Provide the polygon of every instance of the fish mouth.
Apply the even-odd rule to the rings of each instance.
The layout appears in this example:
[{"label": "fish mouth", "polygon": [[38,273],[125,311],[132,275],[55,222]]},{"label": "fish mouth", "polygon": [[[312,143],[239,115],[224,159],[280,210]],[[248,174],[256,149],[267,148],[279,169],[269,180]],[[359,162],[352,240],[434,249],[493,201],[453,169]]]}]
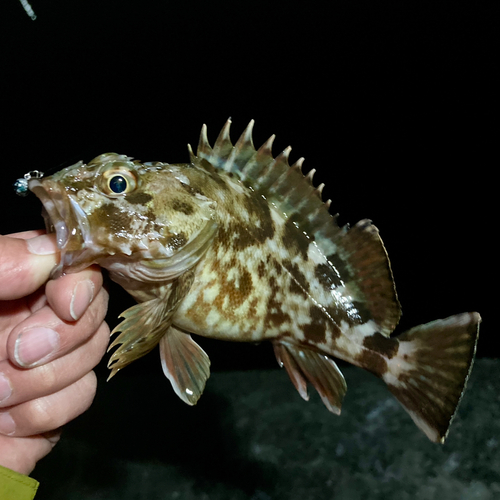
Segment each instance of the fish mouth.
[{"label": "fish mouth", "polygon": [[61,260],[51,273],[51,278],[54,279],[69,272],[77,272],[93,263],[92,240],[86,215],[76,200],[55,182],[48,179],[29,179],[28,188],[39,198],[43,205],[42,214],[44,218],[47,233],[55,233],[57,246],[61,253]]}]

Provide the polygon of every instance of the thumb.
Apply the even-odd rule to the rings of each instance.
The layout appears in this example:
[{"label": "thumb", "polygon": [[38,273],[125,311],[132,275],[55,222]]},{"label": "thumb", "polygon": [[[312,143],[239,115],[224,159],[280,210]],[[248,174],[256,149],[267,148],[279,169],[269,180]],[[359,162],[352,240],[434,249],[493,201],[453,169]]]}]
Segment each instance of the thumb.
[{"label": "thumb", "polygon": [[0,300],[13,300],[31,294],[43,285],[48,279],[51,271],[58,261],[59,256],[54,235],[43,234],[30,239],[23,239],[22,237],[0,236]]}]

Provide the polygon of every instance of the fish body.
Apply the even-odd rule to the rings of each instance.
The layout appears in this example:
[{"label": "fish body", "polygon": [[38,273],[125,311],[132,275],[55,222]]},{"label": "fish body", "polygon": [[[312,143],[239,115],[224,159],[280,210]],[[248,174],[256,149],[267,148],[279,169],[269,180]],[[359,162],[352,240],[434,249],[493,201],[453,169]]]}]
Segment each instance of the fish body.
[{"label": "fish body", "polygon": [[293,165],[288,165],[289,147],[274,159],[271,150],[274,135],[256,151],[252,142],[252,120],[235,145],[230,141],[228,120],[212,148],[203,127],[196,155],[189,146],[189,164],[141,163],[126,156],[110,153],[99,156],[87,164],[81,162],[44,179],[30,179],[29,187],[44,203],[48,230],[56,231],[62,259],[53,276],[76,271],[96,263],[109,270],[110,277],[126,289],[139,303],[121,314],[124,319],[114,330],[118,335],[109,348],[117,347],[110,359],[111,376],[159,344],[163,370],[178,395],[188,404],[194,404],[201,395],[209,375],[210,359],[191,337],[191,333],[222,340],[254,342],[272,341],[279,364],[285,368],[301,397],[308,400],[307,383],[313,384],[330,412],[339,413],[347,385],[332,356],[368,370],[383,379],[414,420],[432,441],[443,442],[465,387],[474,357],[480,320],[478,313],[465,313],[417,327],[395,337],[390,337],[399,320],[401,311],[386,250],[374,225],[366,219],[349,228],[339,227],[321,198],[322,186],[313,186],[314,169],[306,177],[301,173],[302,158]]}]

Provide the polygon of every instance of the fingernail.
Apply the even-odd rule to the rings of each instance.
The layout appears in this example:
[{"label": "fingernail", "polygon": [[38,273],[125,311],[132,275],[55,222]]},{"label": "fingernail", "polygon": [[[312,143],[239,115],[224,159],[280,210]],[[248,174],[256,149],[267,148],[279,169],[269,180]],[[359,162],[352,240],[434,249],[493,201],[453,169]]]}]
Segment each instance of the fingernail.
[{"label": "fingernail", "polygon": [[35,327],[21,332],[16,340],[14,353],[17,363],[23,367],[30,367],[41,361],[55,351],[59,345],[60,340],[57,332],[51,329],[43,327]]},{"label": "fingernail", "polygon": [[26,240],[27,246],[30,253],[38,255],[47,255],[56,253],[59,251],[57,247],[56,242],[54,235],[44,234],[39,236]]},{"label": "fingernail", "polygon": [[79,282],[78,282],[74,289],[72,297],[70,304],[70,314],[74,320],[78,320],[82,316],[93,299],[94,293],[94,283],[90,280],[84,280]]},{"label": "fingernail", "polygon": [[3,412],[1,413],[0,414],[0,433],[6,435],[10,435],[14,434],[16,427],[15,423],[9,412]]},{"label": "fingernail", "polygon": [[12,393],[12,388],[8,379],[3,373],[0,373],[0,403],[1,403],[8,399]]}]

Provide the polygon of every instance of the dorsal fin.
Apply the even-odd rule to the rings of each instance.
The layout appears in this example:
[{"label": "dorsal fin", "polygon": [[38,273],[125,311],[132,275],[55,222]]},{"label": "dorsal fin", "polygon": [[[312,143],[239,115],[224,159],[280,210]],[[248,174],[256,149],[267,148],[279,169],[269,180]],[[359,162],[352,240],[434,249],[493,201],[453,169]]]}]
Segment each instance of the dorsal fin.
[{"label": "dorsal fin", "polygon": [[313,186],[314,169],[304,176],[302,172],[303,157],[290,166],[289,162],[290,146],[274,159],[272,152],[273,134],[257,151],[252,142],[253,119],[248,125],[234,146],[231,142],[229,133],[231,122],[230,118],[224,125],[212,149],[208,141],[206,125],[202,128],[196,156],[189,150],[192,163],[203,168],[203,160],[222,171],[235,173],[243,183],[265,198],[302,234],[297,237],[305,235],[314,242],[323,254],[331,273],[338,275],[343,268],[341,279],[349,281],[360,302],[364,302],[383,335],[388,336],[399,321],[400,310],[389,261],[385,249],[376,229],[368,220],[361,221],[350,230],[338,226],[334,217],[329,213],[330,201],[322,202],[323,184]]},{"label": "dorsal fin", "polygon": [[244,183],[273,203],[286,217],[291,218],[299,229],[310,235],[320,230],[322,226],[339,229],[332,221],[331,216],[328,211],[329,201],[325,204],[320,197],[324,184],[314,188],[312,181],[315,170],[304,176],[302,172],[303,157],[290,166],[289,161],[290,147],[288,147],[274,159],[272,152],[272,146],[275,135],[271,136],[257,151],[253,145],[252,136],[254,121],[251,121],[233,147],[229,134],[231,123],[230,118],[225,124],[215,142],[212,148],[207,137],[207,128],[204,124],[201,132],[196,157],[189,146],[190,157],[193,163],[201,166],[199,159],[204,159],[216,168],[229,172],[236,173]]}]

